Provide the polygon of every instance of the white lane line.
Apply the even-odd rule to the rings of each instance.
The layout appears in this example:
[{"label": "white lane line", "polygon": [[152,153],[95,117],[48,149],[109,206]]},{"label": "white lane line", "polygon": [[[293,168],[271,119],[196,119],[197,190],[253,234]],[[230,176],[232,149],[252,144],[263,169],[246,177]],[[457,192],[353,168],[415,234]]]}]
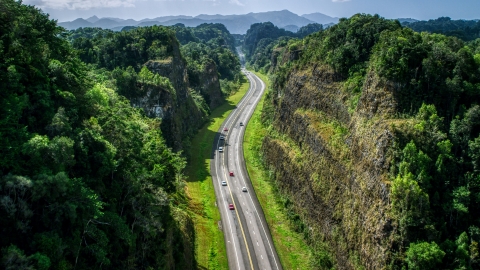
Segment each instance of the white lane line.
[{"label": "white lane line", "polygon": [[[240,260],[239,260],[237,251],[235,243],[235,239],[232,228],[230,218],[228,218],[228,212],[227,207],[225,202],[224,204],[225,212],[227,216],[224,218],[228,219],[229,226],[232,238],[234,249],[238,267],[239,270],[240,268]],[[217,179],[219,183],[219,185],[221,185],[219,176],[218,171],[217,161],[220,162],[220,158],[219,158],[215,160],[215,170]],[[226,199],[223,193],[223,189],[221,187],[220,189],[221,193],[221,196],[225,201]]]},{"label": "white lane line", "polygon": [[263,261],[263,256],[261,254],[261,258]]},{"label": "white lane line", "polygon": [[[254,96],[254,91],[256,87],[256,82],[255,82],[255,87],[253,87],[253,84],[250,84],[250,87],[247,93],[237,105],[237,108],[233,109],[229,116],[228,116],[221,129],[220,128],[220,133],[223,134],[223,128],[228,127],[231,129],[230,123],[229,122],[237,118],[236,113],[238,108],[242,108],[243,103],[248,102],[248,100]],[[232,228],[230,218],[228,218],[228,211],[225,202],[224,206],[225,210],[227,216],[226,217],[228,220],[231,233],[236,257],[237,261],[238,269],[240,269],[240,261],[238,257],[238,254],[235,243],[235,239]],[[215,168],[217,179],[221,186],[221,181],[218,173],[218,169],[217,163],[220,163],[220,168],[225,168],[224,164],[221,164],[221,159],[219,154],[214,157],[219,157],[215,161]],[[226,138],[223,141],[223,145],[225,148],[225,142],[229,139],[228,135],[229,131],[226,131],[225,135],[222,135]],[[221,140],[217,140],[216,150],[218,150],[221,143]],[[226,199],[225,195],[223,194],[223,190],[224,189],[220,188],[222,198]],[[230,157],[232,154],[230,152]]]},{"label": "white lane line", "polygon": [[[251,194],[249,192],[249,196],[256,213],[259,221],[262,227],[262,228],[267,240],[267,242],[271,251],[273,259],[277,269],[279,269],[278,266],[271,244],[267,235],[266,232],[264,225],[260,217],[252,198]],[[239,152],[241,151],[237,151],[237,164],[238,168],[240,168],[240,164],[239,159],[240,161]],[[262,80],[259,79],[259,80],[261,84],[261,89],[262,89],[261,93],[263,93],[265,86]],[[241,169],[239,169],[240,175],[241,180],[243,180],[245,186],[245,180]],[[255,108],[252,106],[249,111],[247,115],[251,114],[253,115],[252,109]],[[244,136],[245,129],[241,130],[239,134],[243,134]],[[252,74],[252,78],[253,76],[255,82],[255,77]],[[260,94],[259,96],[258,100],[261,96]],[[248,116],[251,117],[251,116],[252,115]],[[256,86],[256,81],[255,84]]]}]

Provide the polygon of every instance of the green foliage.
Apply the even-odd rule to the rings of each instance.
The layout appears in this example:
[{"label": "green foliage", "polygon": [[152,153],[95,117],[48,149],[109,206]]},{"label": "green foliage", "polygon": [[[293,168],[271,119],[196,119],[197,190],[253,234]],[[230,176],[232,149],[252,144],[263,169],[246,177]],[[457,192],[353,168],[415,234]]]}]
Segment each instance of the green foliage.
[{"label": "green foliage", "polygon": [[[160,121],[146,118],[141,111],[130,106],[130,102],[111,88],[117,83],[121,92],[140,81],[174,91],[169,80],[144,69],[137,74],[132,67],[114,69],[114,72],[102,70],[90,73],[87,67],[81,63],[67,41],[61,37],[66,33],[37,9],[12,0],[0,1],[0,59],[0,85],[2,89],[0,115],[0,152],[0,227],[1,269],[163,269],[175,265],[178,269],[194,268],[194,260],[184,260],[183,253],[191,251],[192,246],[172,245],[168,243],[188,243],[172,212],[171,205],[184,199],[182,188],[184,159],[167,147],[159,128]],[[107,68],[115,67],[119,60],[122,64],[135,63],[144,57],[162,57],[170,52],[167,45],[177,41],[169,29],[154,28],[134,30],[132,36],[95,29],[84,29],[98,44],[93,47],[102,55],[80,52],[80,56]],[[136,35],[144,37],[150,42],[149,47],[137,47],[142,53],[131,48],[110,53],[111,39],[123,44]],[[112,76],[119,80],[112,84]]]},{"label": "green foliage", "polygon": [[105,68],[112,70],[118,67],[125,68],[130,66],[138,70],[149,60],[159,60],[174,56],[174,47],[179,46],[174,32],[169,28],[161,26],[152,26],[136,28],[129,31],[116,32],[95,28],[81,28],[70,31],[70,39],[74,48],[78,50],[80,58],[83,62],[94,64],[99,68]]},{"label": "green foliage", "polygon": [[293,37],[296,35],[291,32],[277,27],[270,22],[265,22],[263,23],[256,23],[251,25],[245,36],[243,49],[244,48],[247,61],[251,61],[250,60],[262,39],[267,39],[273,40],[285,36]]},{"label": "green foliage", "polygon": [[396,22],[384,19],[376,15],[357,14],[349,19],[341,19],[339,23],[323,31],[314,34],[304,39],[304,46],[306,49],[303,54],[302,62],[320,61],[328,64],[340,73],[346,76],[351,72],[357,71],[365,68],[373,47],[378,41],[383,30],[395,30],[400,28],[400,25]]},{"label": "green foliage", "polygon": [[445,255],[445,254],[436,243],[432,242],[431,243],[425,242],[421,242],[419,243],[411,243],[406,253],[407,256],[406,261],[408,264],[409,269],[437,269],[437,264],[441,263],[442,259]]},{"label": "green foliage", "polygon": [[417,32],[426,32],[442,34],[448,36],[453,36],[463,40],[468,41],[480,38],[480,23],[475,20],[452,20],[448,17],[441,17],[437,19],[432,19],[427,21],[409,22],[411,23],[406,22],[402,24],[407,27],[412,29]]},{"label": "green foliage", "polygon": [[379,41],[375,47],[372,57],[373,67],[377,73],[404,86],[397,98],[401,110],[411,113],[420,107],[422,103],[435,104],[440,113],[448,118],[453,117],[460,103],[468,107],[473,103],[470,102],[479,96],[480,78],[478,74],[478,66],[475,61],[471,49],[458,39],[434,34],[416,33],[409,29],[383,32]]},{"label": "green foliage", "polygon": [[[478,235],[473,228],[480,227],[480,220],[474,213],[479,213],[480,191],[480,79],[480,39],[466,43],[458,38],[439,34],[419,33],[409,28],[403,27],[396,21],[387,20],[376,15],[357,14],[348,19],[341,19],[337,25],[310,35],[301,40],[260,36],[244,40],[252,46],[245,49],[250,55],[250,66],[256,69],[268,69],[273,73],[274,91],[267,93],[262,118],[262,123],[270,124],[275,114],[275,96],[281,94],[292,71],[305,72],[316,74],[321,68],[334,69],[333,74],[328,79],[343,86],[344,101],[353,116],[358,102],[370,102],[362,99],[364,89],[378,83],[376,90],[384,89],[395,101],[395,108],[401,127],[395,127],[395,142],[391,167],[391,214],[398,230],[393,238],[395,242],[392,252],[398,260],[393,262],[394,267],[402,267],[407,261],[410,268],[455,268],[464,269],[478,267]],[[455,23],[449,19],[442,22],[446,28]],[[422,253],[429,254],[429,258],[421,258]],[[409,244],[411,249],[404,254]]]},{"label": "green foliage", "polygon": [[315,23],[311,23],[313,24],[309,24],[302,27],[296,32],[296,36],[299,38],[303,38],[313,33],[318,32],[323,30],[323,25],[321,24]]}]

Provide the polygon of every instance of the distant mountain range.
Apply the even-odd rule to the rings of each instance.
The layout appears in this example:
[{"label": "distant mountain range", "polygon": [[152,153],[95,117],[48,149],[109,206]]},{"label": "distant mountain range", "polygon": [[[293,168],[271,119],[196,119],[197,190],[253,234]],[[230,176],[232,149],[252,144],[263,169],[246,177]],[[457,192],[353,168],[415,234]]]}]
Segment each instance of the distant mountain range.
[{"label": "distant mountain range", "polygon": [[270,21],[278,27],[290,30],[294,30],[311,23],[318,23],[326,25],[331,25],[338,22],[338,18],[331,17],[321,13],[305,14],[301,16],[286,10],[276,11],[256,13],[250,13],[242,15],[210,15],[202,14],[194,17],[181,15],[177,16],[166,16],[149,19],[145,19],[138,21],[131,19],[126,20],[117,18],[98,18],[96,15],[86,19],[81,18],[68,22],[60,22],[59,25],[69,30],[76,29],[82,27],[99,27],[119,31],[126,26],[143,26],[162,25],[169,26],[181,23],[186,26],[193,27],[197,26],[203,23],[220,23],[225,25],[232,34],[245,34],[252,24],[257,23]]}]

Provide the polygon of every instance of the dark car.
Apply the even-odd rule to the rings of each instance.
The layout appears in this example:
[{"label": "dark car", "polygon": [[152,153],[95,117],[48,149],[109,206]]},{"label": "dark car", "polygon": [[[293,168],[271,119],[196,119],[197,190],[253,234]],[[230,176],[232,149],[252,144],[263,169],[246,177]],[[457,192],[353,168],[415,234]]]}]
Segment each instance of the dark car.
[{"label": "dark car", "polygon": [[229,174],[230,176],[234,176],[234,172],[232,171],[230,171]]},{"label": "dark car", "polygon": [[235,209],[233,204],[229,204],[229,208],[230,210],[234,210]]}]

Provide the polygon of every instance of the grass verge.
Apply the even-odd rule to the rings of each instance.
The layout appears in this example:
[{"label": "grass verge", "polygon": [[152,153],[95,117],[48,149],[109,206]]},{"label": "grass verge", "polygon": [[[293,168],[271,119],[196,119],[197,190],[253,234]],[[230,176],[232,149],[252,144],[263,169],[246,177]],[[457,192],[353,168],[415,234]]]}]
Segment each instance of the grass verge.
[{"label": "grass verge", "polygon": [[[265,96],[264,94],[247,126],[244,141],[244,154],[248,172],[253,185],[265,215],[268,225],[270,229],[276,250],[280,258],[281,263],[284,269],[309,269],[312,259],[313,250],[308,246],[303,237],[303,234],[295,232],[289,220],[285,214],[284,208],[278,200],[271,200],[277,196],[267,173],[263,168],[260,155],[260,148],[263,137],[267,135],[267,131],[261,123],[260,118]],[[259,73],[254,73],[265,82],[268,90],[268,77]]]},{"label": "grass verge", "polygon": [[228,264],[224,239],[223,234],[218,225],[220,221],[220,214],[215,204],[216,200],[214,189],[210,172],[210,163],[214,138],[218,130],[225,119],[248,90],[249,86],[248,81],[243,84],[238,92],[228,98],[224,104],[213,111],[210,116],[210,120],[198,133],[192,140],[190,152],[192,155],[187,165],[186,172],[188,179],[186,186],[186,193],[189,199],[189,208],[192,212],[195,226],[195,253],[198,269],[228,269]]}]

